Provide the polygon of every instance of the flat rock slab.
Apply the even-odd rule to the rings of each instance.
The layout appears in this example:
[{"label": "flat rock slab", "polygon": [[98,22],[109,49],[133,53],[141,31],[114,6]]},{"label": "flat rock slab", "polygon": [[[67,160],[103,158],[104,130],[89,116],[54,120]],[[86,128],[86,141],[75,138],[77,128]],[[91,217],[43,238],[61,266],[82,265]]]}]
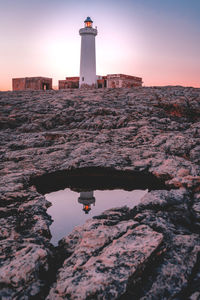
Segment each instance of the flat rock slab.
[{"label": "flat rock slab", "polygon": [[[144,269],[146,264],[151,256],[160,245],[163,239],[163,235],[152,230],[149,226],[143,225],[128,221],[118,223],[118,236],[114,235],[116,228],[116,224],[113,229],[108,227],[108,232],[110,231],[110,238],[108,246],[105,242],[99,249],[99,236],[94,237],[93,233],[86,231],[83,225],[83,234],[79,242],[75,248],[71,257],[65,260],[63,266],[59,271],[56,283],[53,286],[47,299],[116,299],[126,292],[127,287],[136,272]],[[91,252],[89,247],[90,254],[87,247],[89,243],[97,244],[96,252]],[[127,227],[127,231],[119,235],[120,227]],[[69,238],[73,239],[73,232]],[[88,258],[83,260],[81,258],[82,256]],[[89,223],[94,223],[92,219]],[[104,231],[106,229],[104,224]],[[87,233],[87,240],[85,238]]]},{"label": "flat rock slab", "polygon": [[[1,285],[0,295],[1,299],[18,299],[18,294],[23,293],[23,299],[29,299],[29,297],[36,295],[44,285],[43,281],[39,279],[39,275],[41,271],[47,272],[49,268],[48,261],[49,253],[45,248],[27,241],[27,244],[20,247],[22,248],[14,252],[14,256],[3,265],[0,269],[0,287]],[[18,289],[17,293],[12,292],[14,289]],[[26,291],[24,294],[24,289]]]}]

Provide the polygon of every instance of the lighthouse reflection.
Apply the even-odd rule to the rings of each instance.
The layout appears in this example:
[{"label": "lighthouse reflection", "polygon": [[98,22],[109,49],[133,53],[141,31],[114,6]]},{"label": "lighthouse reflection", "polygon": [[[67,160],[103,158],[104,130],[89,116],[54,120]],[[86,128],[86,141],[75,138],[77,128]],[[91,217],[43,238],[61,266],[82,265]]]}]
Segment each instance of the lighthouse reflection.
[{"label": "lighthouse reflection", "polygon": [[78,198],[78,202],[82,204],[83,206],[83,211],[86,213],[84,214],[88,214],[91,209],[91,206],[92,204],[95,205],[95,202],[94,191],[83,191],[81,192],[80,193],[80,197]]},{"label": "lighthouse reflection", "polygon": [[64,190],[61,190],[47,194],[46,195],[46,199],[52,203],[52,206],[48,208],[48,213],[52,218],[53,221],[50,228],[51,230],[52,238],[51,243],[57,245],[58,241],[63,237],[69,234],[75,227],[83,224],[89,219],[93,217],[97,216],[101,214],[106,210],[124,206],[125,205],[131,208],[136,205],[140,202],[142,197],[149,191],[147,190],[139,190],[127,191],[118,189],[114,190],[97,190],[91,191],[94,189],[91,187],[87,187],[89,188],[72,190],[68,188]]}]

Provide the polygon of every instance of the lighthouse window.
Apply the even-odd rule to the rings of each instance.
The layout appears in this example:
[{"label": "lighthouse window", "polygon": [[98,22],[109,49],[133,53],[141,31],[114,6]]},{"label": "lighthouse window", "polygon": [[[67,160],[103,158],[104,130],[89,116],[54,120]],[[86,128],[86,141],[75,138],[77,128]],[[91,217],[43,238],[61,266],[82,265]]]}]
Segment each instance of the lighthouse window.
[{"label": "lighthouse window", "polygon": [[82,77],[82,81],[84,81],[84,77]]},{"label": "lighthouse window", "polygon": [[92,23],[90,22],[86,22],[86,27],[92,27]]}]

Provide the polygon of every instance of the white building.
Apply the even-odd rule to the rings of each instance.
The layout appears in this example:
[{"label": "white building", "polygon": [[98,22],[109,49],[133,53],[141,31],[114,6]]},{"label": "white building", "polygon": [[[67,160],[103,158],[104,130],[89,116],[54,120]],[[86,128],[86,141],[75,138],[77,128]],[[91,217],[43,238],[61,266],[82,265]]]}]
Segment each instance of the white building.
[{"label": "white building", "polygon": [[80,68],[80,72],[79,87],[88,86],[95,87],[97,86],[96,67],[96,55],[95,42],[95,38],[97,34],[97,29],[92,27],[93,22],[90,17],[86,17],[88,18],[83,22],[85,23],[85,27],[80,29],[79,33],[81,36],[81,47]]}]

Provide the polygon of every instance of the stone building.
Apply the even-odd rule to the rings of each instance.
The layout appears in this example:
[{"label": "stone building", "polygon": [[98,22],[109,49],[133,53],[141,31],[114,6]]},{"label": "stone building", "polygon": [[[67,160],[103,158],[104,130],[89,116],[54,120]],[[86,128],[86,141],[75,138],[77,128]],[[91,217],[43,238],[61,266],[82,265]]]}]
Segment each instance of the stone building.
[{"label": "stone building", "polygon": [[58,83],[58,88],[61,89],[75,88],[79,88],[79,77],[66,77],[66,79],[64,80],[59,80]]},{"label": "stone building", "polygon": [[97,76],[97,87],[100,88],[106,88],[107,86],[107,76]]},{"label": "stone building", "polygon": [[106,79],[107,81],[107,88],[121,88],[134,87],[138,87],[142,86],[142,78],[128,75],[122,74],[109,74]]},{"label": "stone building", "polygon": [[27,77],[23,78],[13,78],[12,81],[12,85],[13,91],[28,90],[51,90],[52,88],[52,78],[40,77]]},{"label": "stone building", "polygon": [[[137,87],[141,87],[143,82],[142,83],[142,78],[134,76],[122,74],[109,74],[106,76],[97,76],[97,87],[100,88],[124,88]],[[78,88],[79,88],[79,77],[66,77],[66,80],[60,80],[59,83],[59,89]]]}]

